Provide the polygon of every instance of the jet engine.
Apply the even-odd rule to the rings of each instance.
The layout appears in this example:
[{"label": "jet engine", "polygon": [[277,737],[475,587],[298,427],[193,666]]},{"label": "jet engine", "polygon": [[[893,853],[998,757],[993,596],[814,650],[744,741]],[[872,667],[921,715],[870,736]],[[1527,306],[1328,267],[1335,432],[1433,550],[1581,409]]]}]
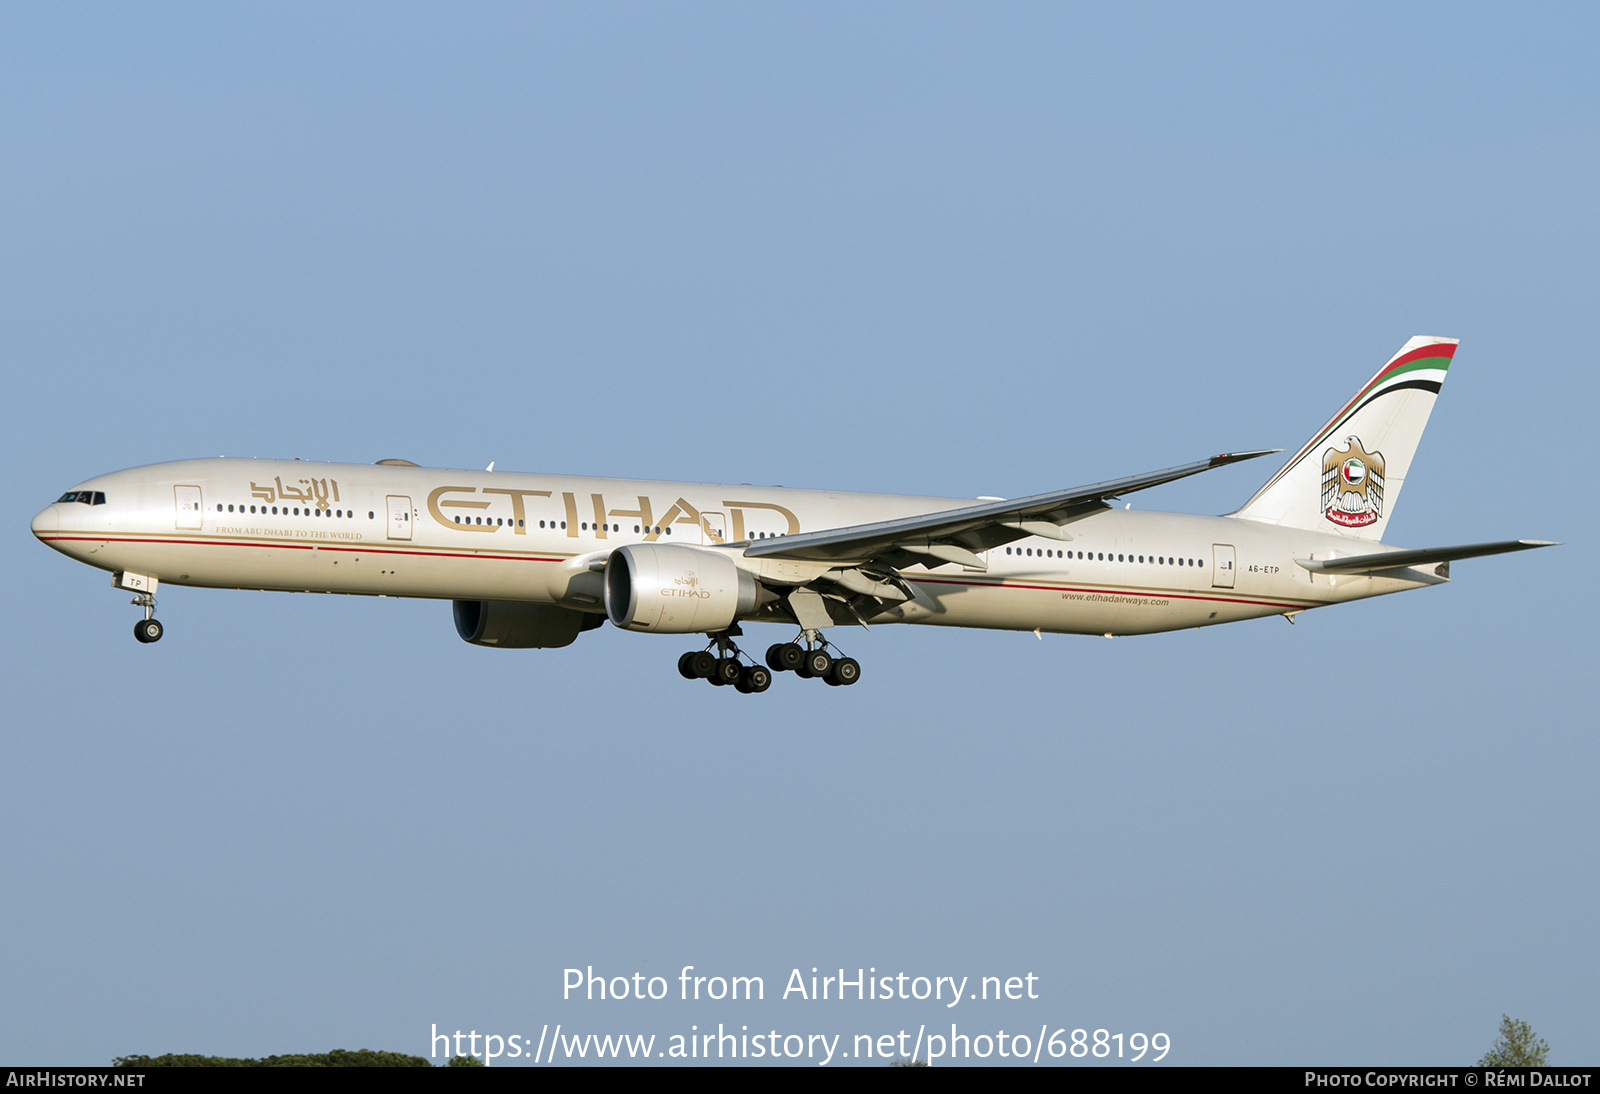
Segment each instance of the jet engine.
[{"label": "jet engine", "polygon": [[462,639],[472,644],[502,648],[556,648],[570,645],[581,632],[599,627],[604,623],[604,617],[551,605],[521,602],[471,601],[456,600],[452,603],[455,628]]},{"label": "jet engine", "polygon": [[611,553],[604,571],[606,613],[614,625],[634,631],[656,633],[705,633],[723,630],[774,596],[762,588],[752,575],[738,568],[729,554],[697,548],[655,543],[624,546]]}]

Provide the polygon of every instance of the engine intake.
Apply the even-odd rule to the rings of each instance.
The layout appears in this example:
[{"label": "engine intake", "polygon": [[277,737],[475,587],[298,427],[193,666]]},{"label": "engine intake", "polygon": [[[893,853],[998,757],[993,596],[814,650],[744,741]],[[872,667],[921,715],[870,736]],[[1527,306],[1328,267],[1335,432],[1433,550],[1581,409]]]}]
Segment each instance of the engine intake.
[{"label": "engine intake", "polygon": [[471,644],[501,648],[557,648],[570,645],[581,632],[599,627],[605,622],[601,615],[580,612],[556,606],[521,602],[466,601],[453,601],[453,616],[456,629],[461,638]]},{"label": "engine intake", "polygon": [[605,604],[608,617],[618,627],[640,632],[661,633],[703,633],[724,630],[737,619],[754,611],[763,600],[763,589],[752,575],[738,568],[730,556],[722,552],[675,545],[637,544],[613,550],[605,568]]}]

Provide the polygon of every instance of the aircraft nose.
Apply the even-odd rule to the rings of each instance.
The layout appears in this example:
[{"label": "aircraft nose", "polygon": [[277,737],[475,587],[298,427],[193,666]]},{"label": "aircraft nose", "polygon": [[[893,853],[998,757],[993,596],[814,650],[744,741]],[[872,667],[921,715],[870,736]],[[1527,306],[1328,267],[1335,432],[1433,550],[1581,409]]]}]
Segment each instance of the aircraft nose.
[{"label": "aircraft nose", "polygon": [[33,534],[39,536],[59,530],[60,522],[60,514],[59,509],[56,505],[52,504],[37,514],[32,520],[31,527]]}]

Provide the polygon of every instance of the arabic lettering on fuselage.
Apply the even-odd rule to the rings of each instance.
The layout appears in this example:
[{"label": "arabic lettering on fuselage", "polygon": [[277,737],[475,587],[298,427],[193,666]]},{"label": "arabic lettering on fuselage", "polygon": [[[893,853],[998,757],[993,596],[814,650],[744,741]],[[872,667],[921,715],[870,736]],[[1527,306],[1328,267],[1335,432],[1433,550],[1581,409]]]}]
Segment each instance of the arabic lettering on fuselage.
[{"label": "arabic lettering on fuselage", "polygon": [[331,508],[330,495],[332,503],[339,503],[340,499],[337,481],[328,478],[316,479],[304,478],[297,480],[304,487],[283,485],[281,476],[274,476],[273,485],[258,485],[255,481],[250,482],[251,494],[267,504],[285,501],[294,501],[309,505],[315,499],[315,508],[325,512]]}]

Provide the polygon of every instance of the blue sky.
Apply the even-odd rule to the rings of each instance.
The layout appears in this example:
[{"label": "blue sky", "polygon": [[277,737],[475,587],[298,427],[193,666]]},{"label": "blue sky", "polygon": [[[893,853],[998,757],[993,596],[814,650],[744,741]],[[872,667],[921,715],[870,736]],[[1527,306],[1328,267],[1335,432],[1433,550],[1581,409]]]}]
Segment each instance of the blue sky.
[{"label": "blue sky", "polygon": [[[668,1034],[725,1023],[851,1036],[950,1021],[929,1003],[810,1005],[773,998],[793,967],[1040,977],[1039,998],[955,1016],[966,1027],[1168,1032],[1175,1063],[1471,1063],[1487,1049],[1502,1011],[1530,1020],[1563,1064],[1596,1058],[1597,746],[1588,696],[1594,591],[1561,582],[1591,544],[1597,209],[1597,21],[1592,6],[654,6],[195,5],[8,7],[0,15],[0,362],[6,381],[3,560],[20,587],[2,642],[9,713],[0,746],[0,1060],[98,1064],[125,1053],[265,1054],[368,1046],[426,1054],[430,1026],[537,1035],[539,1028]],[[1566,541],[1555,551],[1457,564],[1453,585],[1283,620],[1119,641],[890,627],[842,638],[865,672],[848,693],[783,679],[762,699],[686,684],[673,670],[682,642],[601,629],[559,652],[478,650],[457,640],[443,603],[172,589],[162,595],[163,643],[138,647],[124,596],[28,534],[31,514],[79,478],[157,460],[232,454],[764,483],[961,496],[1018,495],[1162,467],[1229,448],[1295,447],[1413,333],[1463,339],[1388,537],[1408,547],[1526,536]],[[757,1005],[562,1002],[564,967],[675,977],[681,966],[766,978],[770,999]],[[1138,495],[1140,507],[1227,512],[1271,472],[1263,460]]]}]

